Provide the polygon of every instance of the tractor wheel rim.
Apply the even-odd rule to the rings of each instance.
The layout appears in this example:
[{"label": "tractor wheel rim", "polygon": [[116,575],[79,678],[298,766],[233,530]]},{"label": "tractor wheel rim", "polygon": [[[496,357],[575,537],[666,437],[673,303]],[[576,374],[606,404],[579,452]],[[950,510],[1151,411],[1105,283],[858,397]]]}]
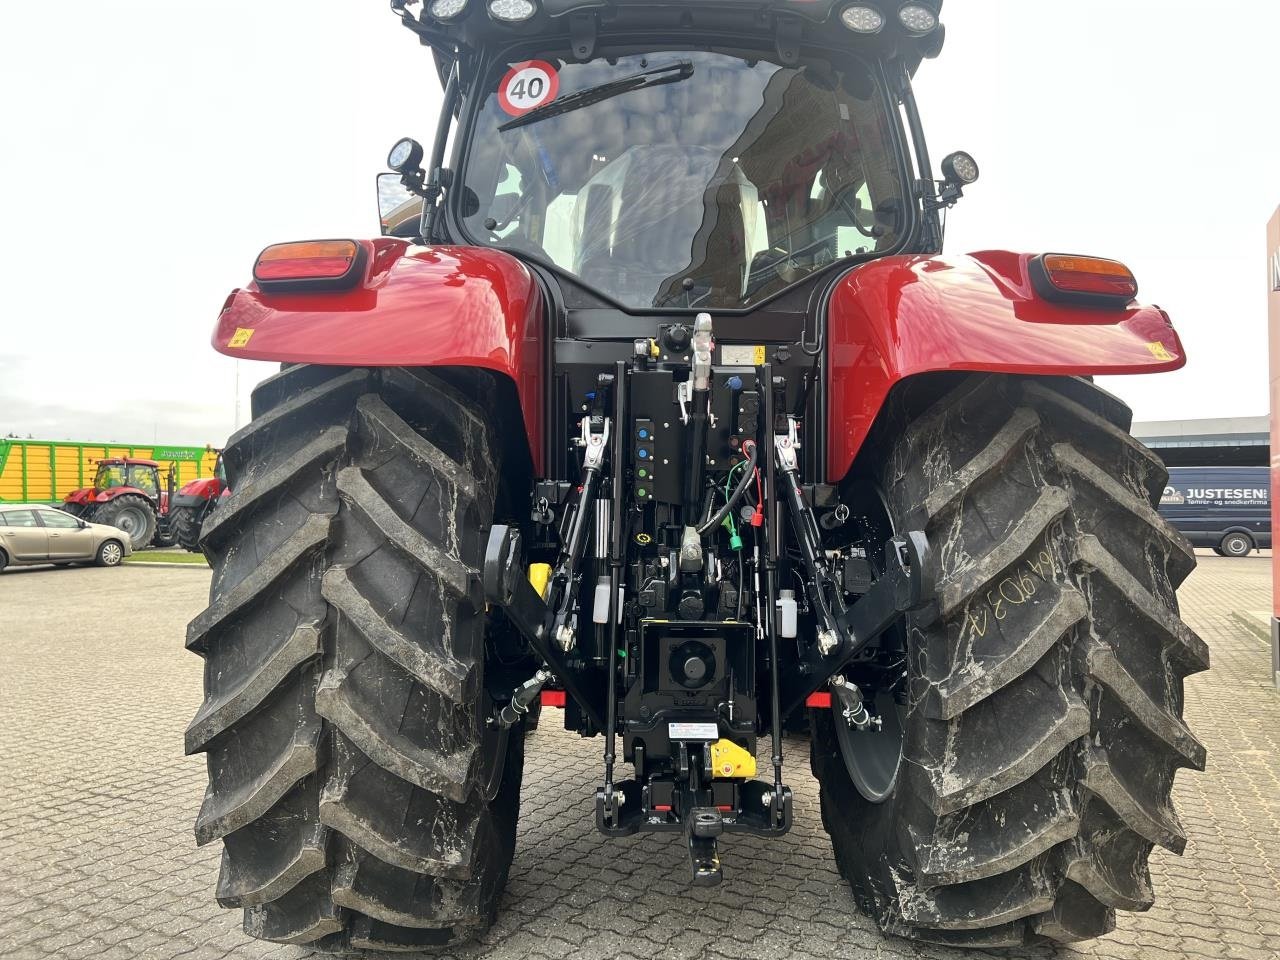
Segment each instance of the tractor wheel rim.
[{"label": "tractor wheel rim", "polygon": [[846,722],[838,706],[838,701],[833,697],[832,721],[835,725],[837,739],[846,769],[855,787],[864,798],[873,803],[882,803],[892,794],[898,777],[903,754],[906,709],[897,703],[889,691],[880,691],[875,700],[875,712],[882,722],[882,729],[857,730]]},{"label": "tractor wheel rim", "polygon": [[[881,690],[876,695],[873,703],[868,705],[881,720],[882,729],[857,730],[846,722],[835,698],[831,712],[842,760],[855,787],[864,798],[873,803],[882,803],[891,796],[895,788],[904,753],[907,708],[899,703],[891,690]],[[889,501],[884,489],[878,484],[875,489],[888,533],[895,533]],[[904,635],[902,639],[905,648],[910,642]]]},{"label": "tractor wheel rim", "polygon": [[113,566],[119,563],[122,558],[122,551],[121,546],[111,543],[104,546],[102,553],[102,557],[105,564],[109,566]]},{"label": "tractor wheel rim", "polygon": [[144,530],[146,525],[140,511],[136,508],[125,508],[118,517],[120,529],[134,537]]}]

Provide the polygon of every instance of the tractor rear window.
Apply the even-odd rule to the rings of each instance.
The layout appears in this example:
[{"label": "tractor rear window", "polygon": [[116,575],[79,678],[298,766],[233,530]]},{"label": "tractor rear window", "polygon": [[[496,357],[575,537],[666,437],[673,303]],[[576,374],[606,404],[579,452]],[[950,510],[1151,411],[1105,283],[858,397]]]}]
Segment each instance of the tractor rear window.
[{"label": "tractor rear window", "polygon": [[890,113],[873,73],[859,61],[811,62],[795,68],[706,51],[672,51],[572,63],[554,59],[498,65],[486,81],[489,93],[475,125],[465,175],[464,224],[472,240],[539,258],[626,307],[732,309],[753,305],[842,257],[888,252],[899,245],[908,220]]}]

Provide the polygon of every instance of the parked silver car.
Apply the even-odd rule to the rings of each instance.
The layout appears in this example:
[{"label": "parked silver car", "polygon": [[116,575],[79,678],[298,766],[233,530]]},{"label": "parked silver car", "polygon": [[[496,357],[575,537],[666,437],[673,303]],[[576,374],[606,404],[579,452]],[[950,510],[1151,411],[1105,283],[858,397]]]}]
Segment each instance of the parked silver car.
[{"label": "parked silver car", "polygon": [[55,508],[44,504],[0,504],[0,567],[51,563],[61,565],[77,562],[93,562],[103,566],[116,566],[134,551],[129,534],[114,527],[87,522]]}]

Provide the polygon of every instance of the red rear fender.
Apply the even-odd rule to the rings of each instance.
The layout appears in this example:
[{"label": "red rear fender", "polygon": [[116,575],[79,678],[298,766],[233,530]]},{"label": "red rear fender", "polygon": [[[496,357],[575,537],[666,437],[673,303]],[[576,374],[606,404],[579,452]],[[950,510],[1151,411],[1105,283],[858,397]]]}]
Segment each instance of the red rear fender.
[{"label": "red rear fender", "polygon": [[176,493],[180,496],[191,496],[207,500],[219,497],[223,489],[222,481],[215,477],[206,477],[192,480],[183,485]]},{"label": "red rear fender", "polygon": [[1119,310],[1047,302],[1035,292],[1027,270],[1034,255],[987,251],[965,257],[889,257],[853,270],[834,290],[828,313],[828,343],[831,380],[828,477],[834,483],[845,477],[893,386],[908,377],[936,371],[976,371],[1063,376],[1152,373],[1179,369],[1185,362],[1182,345],[1163,310],[1134,304]]},{"label": "red rear fender", "polygon": [[399,238],[359,241],[365,250],[365,271],[360,283],[351,290],[323,292],[266,292],[255,284],[233,292],[222,309],[213,338],[214,348],[228,356],[271,361],[349,366],[479,367],[509,377],[515,384],[535,469],[541,471],[543,420],[541,356],[544,339],[544,304],[530,270],[510,255],[481,248],[413,245]]}]

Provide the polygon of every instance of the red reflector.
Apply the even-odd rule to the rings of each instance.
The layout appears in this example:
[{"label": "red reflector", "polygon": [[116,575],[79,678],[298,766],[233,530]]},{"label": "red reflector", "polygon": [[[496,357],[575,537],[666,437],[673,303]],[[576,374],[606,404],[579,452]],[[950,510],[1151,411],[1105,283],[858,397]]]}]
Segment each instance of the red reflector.
[{"label": "red reflector", "polygon": [[1069,293],[1122,298],[1129,301],[1137,296],[1138,286],[1133,274],[1124,264],[1111,260],[1089,257],[1080,257],[1050,254],[1042,258],[1045,272],[1051,285],[1064,293]]},{"label": "red reflector", "polygon": [[255,278],[260,280],[311,279],[336,279],[345,275],[350,268],[351,259],[335,258],[293,259],[283,259],[265,263],[261,262],[255,270]]},{"label": "red reflector", "polygon": [[723,812],[731,812],[734,808],[730,805],[717,805],[716,809]]},{"label": "red reflector", "polygon": [[543,690],[541,693],[541,704],[545,707],[565,708],[567,699],[565,691],[559,690]]},{"label": "red reflector", "polygon": [[350,272],[359,252],[358,244],[349,240],[335,241],[314,241],[279,244],[267,248],[259,257],[254,269],[254,279],[261,281],[308,280],[335,280],[343,278]]},{"label": "red reflector", "polygon": [[667,812],[671,811],[672,807],[671,805],[656,805],[652,808],[657,812]]},{"label": "red reflector", "polygon": [[816,692],[811,694],[806,698],[805,705],[810,708],[827,709],[831,708],[831,694],[827,692]]}]

